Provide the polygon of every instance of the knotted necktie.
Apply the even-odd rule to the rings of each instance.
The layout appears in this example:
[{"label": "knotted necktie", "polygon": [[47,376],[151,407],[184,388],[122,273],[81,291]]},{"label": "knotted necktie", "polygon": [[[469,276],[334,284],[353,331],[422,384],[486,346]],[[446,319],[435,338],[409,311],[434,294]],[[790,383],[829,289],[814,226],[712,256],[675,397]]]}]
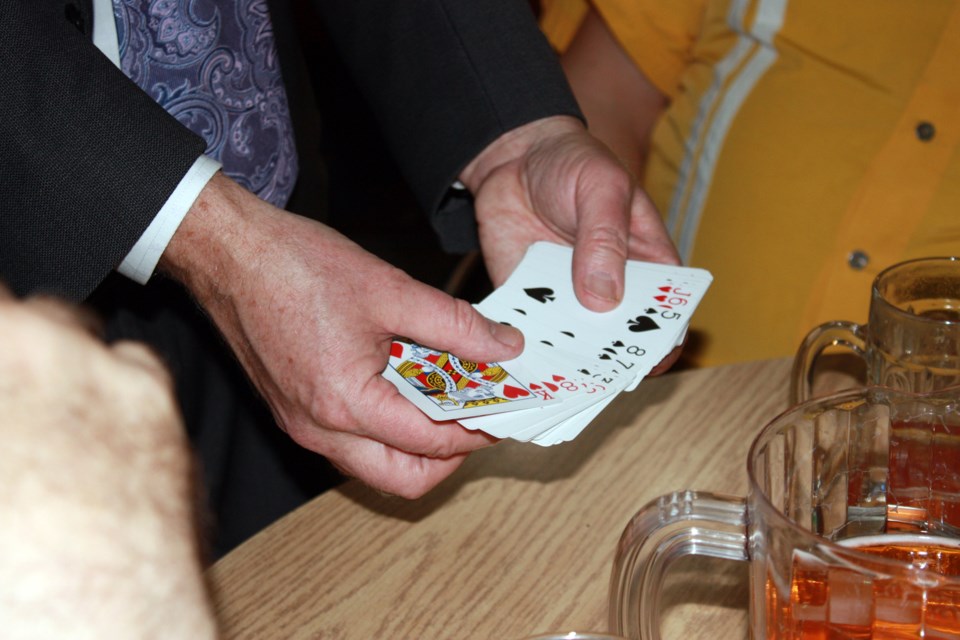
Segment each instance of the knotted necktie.
[{"label": "knotted necktie", "polygon": [[268,202],[282,208],[290,197],[297,174],[297,160],[287,103],[266,0],[113,0],[119,41],[121,69],[178,120],[207,141],[207,155],[220,161],[226,174]]}]

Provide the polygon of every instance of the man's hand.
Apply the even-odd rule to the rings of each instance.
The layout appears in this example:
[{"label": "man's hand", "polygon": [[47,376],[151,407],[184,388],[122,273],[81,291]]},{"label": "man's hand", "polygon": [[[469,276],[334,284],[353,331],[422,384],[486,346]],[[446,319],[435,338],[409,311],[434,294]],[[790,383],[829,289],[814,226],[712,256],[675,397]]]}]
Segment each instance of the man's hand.
[{"label": "man's hand", "polygon": [[[679,256],[657,211],[626,169],[607,147],[591,136],[579,121],[570,117],[558,116],[536,121],[505,134],[489,146],[461,173],[461,181],[474,193],[480,242],[488,273],[496,287],[506,279],[521,260],[527,247],[538,239],[574,245],[573,282],[578,299],[586,308],[600,312],[612,310],[621,302],[624,292],[624,269],[627,258],[670,264],[680,264]],[[676,362],[682,350],[678,346],[649,375],[660,375]]]},{"label": "man's hand", "polygon": [[573,272],[574,287],[581,304],[595,311],[609,311],[618,305],[623,295],[625,261],[629,258],[679,265],[679,257],[657,212],[618,159],[574,118],[557,116],[530,123],[502,136],[483,151],[461,174],[461,179],[475,196],[481,247],[493,284],[500,285],[518,264],[528,246],[539,239],[574,245]]},{"label": "man's hand", "polygon": [[84,638],[133,637],[215,638],[215,621],[202,576],[197,537],[190,455],[168,376],[157,358],[140,345],[122,342],[108,348],[93,336],[90,319],[74,308],[50,299],[16,300],[0,286],[0,439],[0,614],[5,638],[67,637]]},{"label": "man's hand", "polygon": [[468,304],[418,282],[366,252],[327,226],[271,207],[219,174],[209,183],[168,246],[161,266],[186,284],[217,325],[284,430],[302,446],[322,454],[344,472],[378,489],[408,497],[420,496],[455,470],[471,450],[490,445],[494,439],[451,423],[433,423],[380,376],[387,363],[391,339],[397,335],[468,358],[500,360],[515,357],[522,351],[522,335],[514,329],[486,320]]}]

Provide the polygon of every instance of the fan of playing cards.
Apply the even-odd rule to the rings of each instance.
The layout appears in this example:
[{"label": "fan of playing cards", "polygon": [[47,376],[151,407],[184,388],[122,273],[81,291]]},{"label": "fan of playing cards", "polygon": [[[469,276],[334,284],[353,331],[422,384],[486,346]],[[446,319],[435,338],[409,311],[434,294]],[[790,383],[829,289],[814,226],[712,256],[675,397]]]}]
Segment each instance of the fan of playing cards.
[{"label": "fan of playing cards", "polygon": [[585,309],[575,297],[571,274],[572,248],[540,241],[530,247],[520,265],[505,283],[475,307],[486,317],[518,328],[525,334],[525,350],[519,358],[502,362],[472,362],[401,339],[394,340],[384,377],[395,385],[401,393],[434,420],[455,420],[468,429],[478,429],[500,438],[510,438],[548,446],[574,439],[620,392],[632,390],[675,347],[681,344],[692,314],[713,279],[706,270],[634,261],[627,262],[624,300],[615,310],[601,314]]}]

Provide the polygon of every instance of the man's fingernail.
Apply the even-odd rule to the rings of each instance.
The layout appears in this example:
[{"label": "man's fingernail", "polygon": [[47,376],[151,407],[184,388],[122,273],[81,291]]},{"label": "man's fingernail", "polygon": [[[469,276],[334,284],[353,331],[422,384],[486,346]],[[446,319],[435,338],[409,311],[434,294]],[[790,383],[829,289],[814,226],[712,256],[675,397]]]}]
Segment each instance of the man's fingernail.
[{"label": "man's fingernail", "polygon": [[515,328],[495,322],[491,322],[490,329],[492,336],[499,342],[511,348],[519,348],[523,343],[523,336],[521,332]]},{"label": "man's fingernail", "polygon": [[609,273],[603,272],[591,272],[588,277],[586,283],[587,290],[598,297],[614,301],[618,301],[620,297],[616,284],[614,280]]}]

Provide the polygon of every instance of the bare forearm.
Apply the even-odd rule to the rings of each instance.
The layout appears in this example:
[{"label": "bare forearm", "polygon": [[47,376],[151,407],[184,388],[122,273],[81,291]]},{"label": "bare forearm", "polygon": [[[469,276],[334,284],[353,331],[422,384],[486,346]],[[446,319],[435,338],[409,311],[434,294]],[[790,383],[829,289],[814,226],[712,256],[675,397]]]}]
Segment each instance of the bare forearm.
[{"label": "bare forearm", "polygon": [[4,638],[215,637],[215,625],[202,575],[195,522],[192,465],[169,382],[158,360],[142,346],[122,342],[110,348],[97,341],[66,306],[47,300],[15,301],[0,287],[0,332],[8,341],[0,352],[0,432],[4,445],[0,450],[0,614]]},{"label": "bare forearm", "polygon": [[667,98],[651,83],[620,46],[599,15],[592,9],[583,22],[576,36],[562,56],[561,62],[588,122],[590,131],[614,151],[636,176],[642,177],[652,128],[667,104]]},{"label": "bare forearm", "polygon": [[187,541],[192,535],[177,531],[184,523],[154,521],[136,514],[118,518],[106,517],[102,510],[84,507],[70,507],[68,500],[50,500],[48,496],[37,496],[33,509],[2,507],[5,517],[16,521],[13,526],[0,526],[0,547],[8,554],[0,564],[0,616],[4,621],[4,638],[215,638],[216,628],[196,551]]}]

